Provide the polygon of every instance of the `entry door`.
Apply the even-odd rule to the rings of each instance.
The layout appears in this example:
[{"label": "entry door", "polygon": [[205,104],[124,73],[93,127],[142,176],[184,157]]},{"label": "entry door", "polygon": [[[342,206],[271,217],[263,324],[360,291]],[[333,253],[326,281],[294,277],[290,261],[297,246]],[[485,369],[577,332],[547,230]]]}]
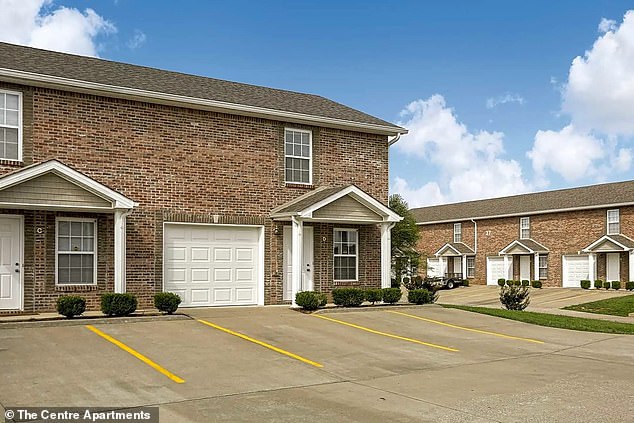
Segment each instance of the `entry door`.
[{"label": "entry door", "polygon": [[[299,290],[302,291],[312,290],[314,285],[314,266],[313,259],[314,255],[313,248],[313,227],[307,226],[303,226],[303,255],[301,279]],[[291,255],[292,241],[292,230],[290,226],[285,226],[283,232],[283,260],[284,264],[283,287],[283,300],[292,300],[292,286],[291,282],[292,274],[292,259]]]},{"label": "entry door", "polygon": [[21,308],[22,286],[20,269],[21,271],[21,234],[22,220],[18,217],[0,217],[0,310],[13,310]]},{"label": "entry door", "polygon": [[524,255],[520,256],[520,280],[530,280],[530,266],[530,256],[529,256]]},{"label": "entry door", "polygon": [[462,257],[456,256],[454,259],[453,263],[454,263],[453,273],[456,274],[462,274]]},{"label": "entry door", "polygon": [[607,263],[606,268],[606,281],[619,281],[620,279],[619,253],[606,253],[606,260]]}]

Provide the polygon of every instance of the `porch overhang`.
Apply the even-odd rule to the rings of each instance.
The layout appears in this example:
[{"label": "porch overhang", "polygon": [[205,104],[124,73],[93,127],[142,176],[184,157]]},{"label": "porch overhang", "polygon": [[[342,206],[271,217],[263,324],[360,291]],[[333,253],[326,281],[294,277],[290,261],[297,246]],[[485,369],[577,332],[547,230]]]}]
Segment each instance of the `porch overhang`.
[{"label": "porch overhang", "polygon": [[469,247],[463,243],[447,243],[441,247],[435,254],[436,257],[447,257],[456,256],[473,255],[476,253]]},{"label": "porch overhang", "polygon": [[518,240],[514,240],[498,253],[501,255],[514,255],[537,254],[545,254],[549,252],[548,248],[537,242],[531,239],[522,239]]},{"label": "porch overhang", "polygon": [[617,252],[625,252],[634,251],[634,240],[623,235],[604,235],[583,249],[582,252],[587,253]]}]

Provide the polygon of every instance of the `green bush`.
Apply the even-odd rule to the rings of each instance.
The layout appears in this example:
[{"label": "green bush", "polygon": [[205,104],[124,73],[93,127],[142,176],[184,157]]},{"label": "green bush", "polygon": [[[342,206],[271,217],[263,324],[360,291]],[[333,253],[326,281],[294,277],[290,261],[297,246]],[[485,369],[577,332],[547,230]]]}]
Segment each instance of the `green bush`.
[{"label": "green bush", "polygon": [[531,285],[533,288],[540,289],[542,288],[542,282],[539,280],[533,280],[532,282],[531,280]]},{"label": "green bush", "polygon": [[417,275],[411,278],[407,278],[406,277],[407,281],[404,280],[404,284],[403,285],[409,290],[420,289],[424,287],[427,283],[427,281],[422,278],[422,277]]},{"label": "green bush", "polygon": [[402,279],[402,283],[405,285],[409,284],[411,280],[409,277],[403,277]]},{"label": "green bush", "polygon": [[599,289],[603,287],[603,281],[599,279],[598,279],[594,281],[594,288],[595,288]]},{"label": "green bush", "polygon": [[370,288],[372,289],[367,289],[365,293],[365,297],[367,301],[372,303],[373,304],[382,300],[383,294],[382,290],[379,288]]},{"label": "green bush", "polygon": [[319,308],[321,303],[321,294],[313,291],[303,291],[297,293],[295,301],[297,305],[301,307],[306,310],[315,310]]},{"label": "green bush", "polygon": [[603,282],[603,288],[607,289],[606,290],[610,289],[611,285],[612,284],[608,281],[604,281],[606,282]]},{"label": "green bush", "polygon": [[154,295],[154,307],[160,311],[169,314],[173,314],[178,308],[178,307],[183,300],[176,294],[168,292],[161,292]]},{"label": "green bush", "polygon": [[521,286],[528,287],[530,284],[529,280],[521,280]]},{"label": "green bush", "polygon": [[86,307],[86,303],[85,299],[79,296],[65,295],[67,296],[62,296],[57,299],[56,308],[57,312],[62,315],[70,319],[72,317],[81,315],[85,311]]},{"label": "green bush", "polygon": [[581,280],[580,283],[581,288],[585,289],[589,289],[591,285],[591,281],[589,280]]},{"label": "green bush", "polygon": [[416,289],[408,292],[408,302],[420,305],[425,304],[434,303],[437,299],[437,293],[435,292],[429,291],[425,289]]},{"label": "green bush", "polygon": [[392,278],[391,281],[391,286],[392,288],[396,288],[400,287],[400,282],[399,284],[396,278]]},{"label": "green bush", "polygon": [[470,284],[469,279],[464,279],[463,282],[463,286],[468,287],[469,287]]},{"label": "green bush", "polygon": [[524,310],[530,303],[530,295],[528,287],[525,287],[513,285],[511,286],[500,287],[500,301],[505,308],[509,310]]},{"label": "green bush", "polygon": [[506,280],[506,286],[510,286],[514,285],[514,281],[509,279],[510,280]]},{"label": "green bush", "polygon": [[497,281],[498,285],[501,287],[505,285],[506,283],[506,279],[502,278],[499,278]]},{"label": "green bush", "polygon": [[514,286],[522,286],[522,282],[519,280],[514,280],[513,282]]},{"label": "green bush", "polygon": [[619,290],[621,287],[621,282],[619,281],[614,281],[611,283],[611,287],[615,290]]},{"label": "green bush", "polygon": [[332,290],[333,302],[337,305],[348,307],[355,307],[361,305],[365,299],[365,291],[361,289],[355,288],[338,288]]},{"label": "green bush", "polygon": [[625,285],[626,290],[630,291],[634,290],[634,281],[627,281]]},{"label": "green bush", "polygon": [[398,302],[401,298],[402,296],[402,291],[398,288],[386,288],[382,289],[382,298],[383,302],[391,304]]},{"label": "green bush", "polygon": [[326,293],[317,293],[317,295],[319,299],[319,306],[322,307],[326,306],[327,304],[328,298]]},{"label": "green bush", "polygon": [[105,293],[101,295],[101,311],[108,316],[126,316],[132,313],[136,310],[138,303],[136,298],[133,294],[123,293]]}]

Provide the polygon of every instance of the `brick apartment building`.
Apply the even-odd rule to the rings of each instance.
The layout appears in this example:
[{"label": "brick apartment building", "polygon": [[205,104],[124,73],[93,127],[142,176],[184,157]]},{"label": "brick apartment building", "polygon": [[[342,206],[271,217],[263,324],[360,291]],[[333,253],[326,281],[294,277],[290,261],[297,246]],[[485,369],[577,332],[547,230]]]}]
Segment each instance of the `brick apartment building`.
[{"label": "brick apartment building", "polygon": [[84,296],[94,309],[102,292],[130,292],[137,295],[142,307],[150,306],[152,294],[165,290],[181,295],[185,306],[291,303],[297,291],[314,289],[327,292],[335,286],[389,286],[390,228],[401,218],[386,207],[388,191],[388,143],[407,131],[402,128],[319,96],[249,85],[0,43],[0,220],[0,313],[51,310],[58,296],[70,293]]},{"label": "brick apartment building", "polygon": [[545,286],[580,287],[580,280],[634,281],[634,180],[575,188],[412,209],[421,233],[418,250],[424,256],[423,275],[432,276],[446,275],[465,276],[476,284],[496,285],[499,278],[519,280],[541,280]]}]

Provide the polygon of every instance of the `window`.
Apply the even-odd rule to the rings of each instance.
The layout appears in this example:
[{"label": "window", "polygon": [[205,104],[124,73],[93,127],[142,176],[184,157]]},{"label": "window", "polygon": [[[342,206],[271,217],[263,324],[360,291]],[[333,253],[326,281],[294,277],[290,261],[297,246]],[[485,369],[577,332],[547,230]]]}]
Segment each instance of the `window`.
[{"label": "window", "polygon": [[461,239],[461,223],[455,223],[454,226],[454,243],[462,242]]},{"label": "window", "polygon": [[21,122],[21,94],[19,93],[4,91],[0,91],[0,159],[21,161],[21,139],[22,135]]},{"label": "window", "polygon": [[530,218],[528,217],[523,217],[521,218],[520,219],[520,239],[526,239],[530,238]]},{"label": "window", "polygon": [[311,184],[312,164],[311,160],[312,150],[311,142],[312,134],[310,131],[290,129],[285,129],[285,181],[292,183]]},{"label": "window", "polygon": [[466,277],[469,278],[474,278],[475,276],[475,257],[471,256],[466,258],[466,263],[467,273]]},{"label": "window", "polygon": [[546,279],[547,277],[548,264],[547,263],[547,256],[545,255],[540,255],[539,258],[539,279]]},{"label": "window", "polygon": [[619,209],[607,210],[607,234],[611,235],[620,234],[620,226]]},{"label": "window", "polygon": [[96,284],[96,220],[92,219],[84,219],[74,218],[70,219],[62,218],[57,219],[57,234],[56,238],[57,260],[57,275],[56,280],[58,285]]},{"label": "window", "polygon": [[334,234],[334,280],[339,281],[357,281],[357,268],[358,234],[356,230],[340,229],[335,229]]}]

